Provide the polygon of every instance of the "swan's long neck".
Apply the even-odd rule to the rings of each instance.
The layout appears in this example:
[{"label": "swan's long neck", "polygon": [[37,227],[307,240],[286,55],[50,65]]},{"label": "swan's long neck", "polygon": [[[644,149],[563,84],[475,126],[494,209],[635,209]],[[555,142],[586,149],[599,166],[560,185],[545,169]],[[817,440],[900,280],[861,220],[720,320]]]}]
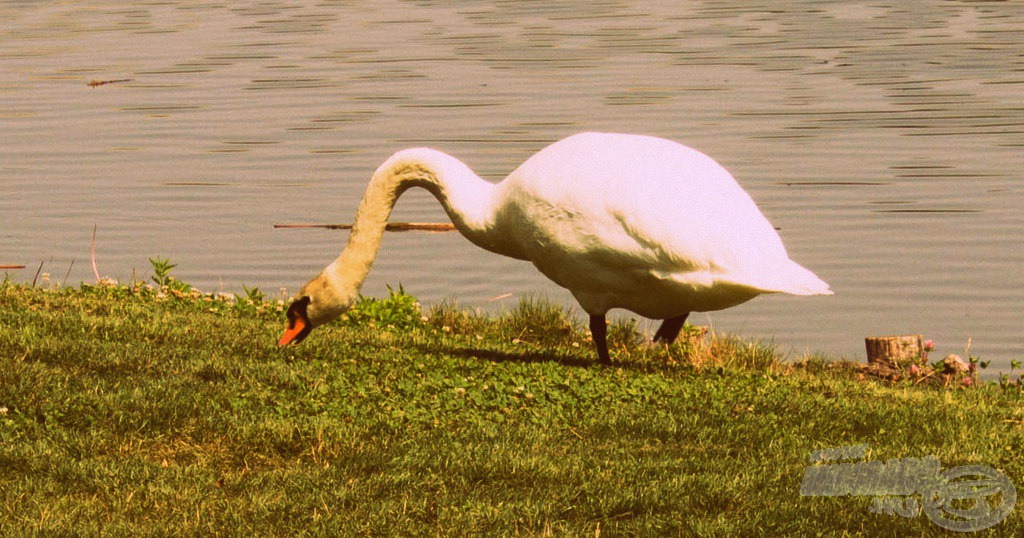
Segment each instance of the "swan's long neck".
[{"label": "swan's long neck", "polygon": [[425,148],[415,148],[401,151],[393,155],[376,170],[359,205],[347,245],[341,254],[324,272],[336,288],[354,293],[358,291],[371,268],[382,240],[388,218],[399,196],[410,187],[422,187],[432,193],[439,201],[457,229],[471,241],[485,248],[496,250],[491,244],[490,234],[494,218],[496,185],[483,180],[462,162],[442,152]]}]

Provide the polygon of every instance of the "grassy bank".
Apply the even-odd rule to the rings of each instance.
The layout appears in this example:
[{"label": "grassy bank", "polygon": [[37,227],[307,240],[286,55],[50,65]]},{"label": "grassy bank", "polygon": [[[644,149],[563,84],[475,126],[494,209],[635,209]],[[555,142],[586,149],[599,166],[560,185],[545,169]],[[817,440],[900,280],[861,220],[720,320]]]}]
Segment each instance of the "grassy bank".
[{"label": "grassy bank", "polygon": [[[448,307],[422,314],[408,295],[364,302],[337,326],[318,329],[302,346],[279,349],[274,344],[284,323],[280,305],[254,300],[227,301],[191,297],[186,290],[154,291],[116,287],[46,290],[6,284],[0,292],[0,534],[165,535],[379,535],[496,533],[534,535],[930,535],[945,532],[928,519],[872,512],[871,496],[801,497],[801,479],[814,450],[864,443],[867,461],[936,455],[945,469],[974,463],[999,469],[1019,487],[1024,486],[1024,414],[1020,389],[992,383],[967,389],[860,379],[854,370],[814,361],[781,362],[770,348],[727,338],[650,348],[630,326],[617,326],[610,332],[615,367],[597,367],[587,335],[564,311],[528,302],[503,317],[477,317]],[[1020,507],[999,524],[978,535],[1020,535],[1024,530]]]}]

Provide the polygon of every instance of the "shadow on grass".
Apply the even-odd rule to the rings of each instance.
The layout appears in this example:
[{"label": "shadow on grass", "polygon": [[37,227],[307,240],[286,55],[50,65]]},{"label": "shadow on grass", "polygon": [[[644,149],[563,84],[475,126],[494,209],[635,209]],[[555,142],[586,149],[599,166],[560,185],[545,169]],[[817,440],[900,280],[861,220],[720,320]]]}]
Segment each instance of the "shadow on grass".
[{"label": "shadow on grass", "polygon": [[[551,362],[574,367],[597,367],[604,366],[595,358],[584,358],[557,352],[535,351],[511,352],[471,347],[458,347],[439,344],[422,344],[414,347],[420,352],[434,354],[447,355],[484,360],[497,363],[515,362],[524,363],[547,363]],[[612,366],[623,366],[614,362]]]},{"label": "shadow on grass", "polygon": [[[415,350],[421,353],[435,355],[445,355],[487,361],[495,363],[553,363],[569,367],[586,368],[608,368],[647,373],[667,372],[695,374],[698,370],[689,362],[665,362],[654,360],[635,360],[627,354],[617,359],[613,358],[611,364],[602,364],[594,352],[593,356],[567,353],[555,349],[539,350],[525,350],[521,352],[515,352],[475,347],[463,347],[438,343],[424,343],[413,346]],[[715,368],[714,371],[720,372],[722,368]]]}]

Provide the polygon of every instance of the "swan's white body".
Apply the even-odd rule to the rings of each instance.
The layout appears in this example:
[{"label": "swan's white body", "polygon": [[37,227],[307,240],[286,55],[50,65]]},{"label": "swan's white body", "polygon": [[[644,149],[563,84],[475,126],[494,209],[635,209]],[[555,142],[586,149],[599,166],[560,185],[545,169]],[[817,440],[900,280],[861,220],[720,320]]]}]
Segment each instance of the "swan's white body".
[{"label": "swan's white body", "polygon": [[752,200],[725,169],[704,154],[672,141],[648,136],[584,132],[552,144],[531,157],[499,184],[485,182],[458,160],[435,150],[420,148],[399,151],[380,166],[369,184],[344,253],[301,291],[299,299],[309,298],[306,320],[311,327],[338,315],[353,302],[376,254],[387,219],[398,196],[410,186],[423,186],[436,196],[460,232],[478,246],[497,253],[531,262],[547,277],[569,290],[592,319],[592,330],[610,309],[623,308],[654,319],[684,318],[689,312],[716,310],[737,305],[765,292],[804,295],[832,294],[826,282],[790,259],[780,238]]}]

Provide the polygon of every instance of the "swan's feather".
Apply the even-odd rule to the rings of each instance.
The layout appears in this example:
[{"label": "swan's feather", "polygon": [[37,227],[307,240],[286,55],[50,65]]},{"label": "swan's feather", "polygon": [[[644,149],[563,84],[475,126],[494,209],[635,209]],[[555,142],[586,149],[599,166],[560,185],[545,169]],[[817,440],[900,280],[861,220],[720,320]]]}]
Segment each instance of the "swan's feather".
[{"label": "swan's feather", "polygon": [[802,295],[831,294],[826,283],[790,259],[778,234],[752,200],[725,169],[700,152],[671,141],[647,136],[585,133],[556,142],[529,159],[502,183],[504,198],[495,202],[501,207],[501,231],[513,236],[529,258],[545,275],[589,302],[592,310],[622,307],[650,317],[668,317],[682,312],[720,309],[743,302],[760,293],[778,292]]}]

